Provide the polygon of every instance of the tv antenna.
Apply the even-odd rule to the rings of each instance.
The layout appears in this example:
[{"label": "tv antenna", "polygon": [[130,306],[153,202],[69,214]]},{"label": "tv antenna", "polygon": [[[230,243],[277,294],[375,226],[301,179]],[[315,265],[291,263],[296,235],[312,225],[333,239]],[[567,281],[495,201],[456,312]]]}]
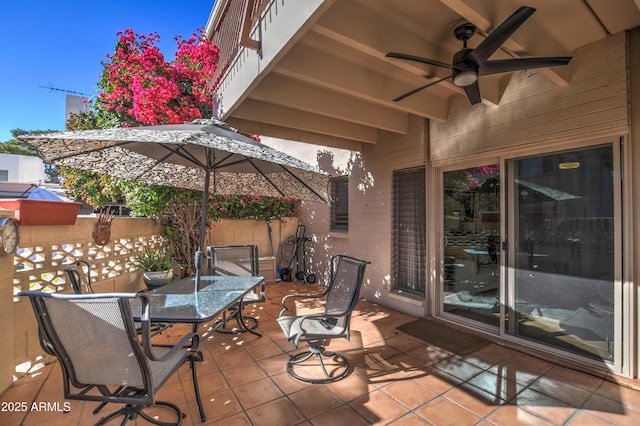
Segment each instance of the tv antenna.
[{"label": "tv antenna", "polygon": [[48,89],[51,91],[57,91],[66,93],[71,94],[83,96],[88,98],[88,102],[89,100],[90,102],[94,95],[80,92],[53,87],[50,83],[49,86],[40,86],[38,87]]}]

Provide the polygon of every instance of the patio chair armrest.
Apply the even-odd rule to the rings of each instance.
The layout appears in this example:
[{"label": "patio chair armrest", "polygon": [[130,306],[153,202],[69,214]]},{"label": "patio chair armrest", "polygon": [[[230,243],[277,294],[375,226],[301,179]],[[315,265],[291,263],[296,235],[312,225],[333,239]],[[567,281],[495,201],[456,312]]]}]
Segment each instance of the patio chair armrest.
[{"label": "patio chair armrest", "polygon": [[283,316],[281,315],[288,310],[287,306],[286,305],[286,301],[289,299],[300,298],[311,299],[315,299],[324,297],[327,293],[328,292],[328,288],[321,293],[316,295],[300,294],[293,294],[287,295],[282,299],[281,304],[284,308],[280,311],[279,316]]},{"label": "patio chair armrest", "polygon": [[349,314],[349,312],[343,312],[339,313],[331,313],[333,314],[317,313],[307,314],[300,316],[297,320],[303,330],[302,325],[303,322],[308,319],[321,319],[340,318],[345,316]]},{"label": "patio chair armrest", "polygon": [[[159,357],[153,349],[153,345],[151,342],[151,338],[149,310],[149,299],[148,295],[139,293],[137,295],[141,302],[141,313],[140,322],[142,334],[142,345],[143,351],[149,360],[163,362],[171,358],[179,351],[184,349],[185,347],[189,347],[189,351],[197,351],[199,344],[199,336],[195,333],[189,333],[183,337],[180,341],[173,345],[161,345],[164,347],[171,347],[168,351],[163,353],[163,355]],[[192,342],[188,345],[186,344],[190,341]]]},{"label": "patio chair armrest", "polygon": [[[143,350],[147,358],[152,361],[163,362],[173,357],[178,352],[187,348],[189,352],[197,352],[199,345],[199,334],[191,332],[186,335],[178,342],[173,345],[161,344],[163,345],[152,345],[148,340],[143,338]],[[157,352],[153,348],[155,347],[171,348],[168,351],[163,353],[162,356],[158,356]],[[189,340],[192,343],[188,344]]]},{"label": "patio chair armrest", "polygon": [[320,313],[308,314],[300,316],[296,321],[300,325],[300,329],[306,334],[307,332],[303,326],[303,322],[309,319],[318,319],[320,320],[325,319],[340,318],[345,316],[349,314],[349,312],[341,312],[343,313],[332,314],[328,315],[324,313]]},{"label": "patio chair armrest", "polygon": [[293,336],[289,337],[289,340],[293,342],[296,347],[298,347],[299,342],[302,337],[309,334],[307,330],[303,326],[304,321],[309,319],[313,319],[322,321],[324,319],[337,318],[346,316],[349,312],[344,312],[342,313],[327,315],[323,313],[308,314],[301,316],[296,319],[295,323],[298,323],[301,332]]}]

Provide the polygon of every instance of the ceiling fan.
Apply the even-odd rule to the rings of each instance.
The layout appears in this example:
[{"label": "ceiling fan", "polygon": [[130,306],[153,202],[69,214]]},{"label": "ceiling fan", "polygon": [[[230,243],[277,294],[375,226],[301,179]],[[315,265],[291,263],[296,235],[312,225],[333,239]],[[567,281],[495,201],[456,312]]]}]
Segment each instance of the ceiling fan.
[{"label": "ceiling fan", "polygon": [[451,69],[451,75],[426,84],[397,97],[392,101],[399,101],[418,92],[452,77],[454,85],[463,88],[471,104],[476,104],[481,102],[478,80],[479,76],[537,68],[541,68],[565,65],[569,63],[572,57],[547,57],[492,60],[487,60],[537,9],[523,5],[492,32],[474,49],[467,47],[467,41],[476,33],[476,26],[470,23],[465,23],[455,28],[454,35],[457,39],[463,41],[463,48],[454,55],[450,64],[431,59],[395,52],[388,52],[386,57],[408,60]]}]

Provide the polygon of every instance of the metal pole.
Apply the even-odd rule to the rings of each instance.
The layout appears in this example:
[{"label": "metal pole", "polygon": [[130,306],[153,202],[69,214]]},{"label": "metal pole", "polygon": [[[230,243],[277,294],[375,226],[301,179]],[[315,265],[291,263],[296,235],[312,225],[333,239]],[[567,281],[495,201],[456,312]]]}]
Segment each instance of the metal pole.
[{"label": "metal pole", "polygon": [[203,196],[201,212],[201,217],[199,233],[198,249],[195,254],[196,280],[196,291],[200,288],[201,266],[203,257],[205,254],[203,253],[204,247],[204,238],[207,218],[208,198],[208,194],[211,170],[208,164],[205,173],[205,183],[203,191]]}]

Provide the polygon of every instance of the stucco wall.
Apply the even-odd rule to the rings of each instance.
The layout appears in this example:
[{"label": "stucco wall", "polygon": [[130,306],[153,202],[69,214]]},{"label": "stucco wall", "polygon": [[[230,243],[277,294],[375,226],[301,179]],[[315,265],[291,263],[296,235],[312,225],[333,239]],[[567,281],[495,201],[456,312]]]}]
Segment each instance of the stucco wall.
[{"label": "stucco wall", "polygon": [[281,243],[290,235],[295,235],[298,222],[298,217],[286,217],[269,221],[272,230],[270,238],[267,222],[263,220],[233,220],[227,219],[215,224],[215,228],[206,235],[205,245],[238,245],[250,244],[258,246],[259,264],[259,274],[265,278],[266,284],[274,284],[278,278],[277,267],[284,262],[278,260]]},{"label": "stucco wall", "polygon": [[[12,327],[6,324],[12,325],[14,321],[13,302],[13,287],[12,283],[13,275],[13,258],[10,256],[0,256],[0,324],[6,325],[0,328],[0,359],[0,392],[1,395],[12,383],[12,379],[14,370],[14,364],[6,361],[13,359],[14,343],[14,336]],[[13,217],[13,212],[0,212],[0,217]]]},{"label": "stucco wall", "polygon": [[[74,225],[64,226],[20,226],[21,236],[20,248],[24,250],[15,258],[18,269],[15,273],[14,258],[10,256],[0,258],[0,296],[0,319],[4,325],[2,338],[5,343],[0,350],[1,359],[14,361],[2,363],[0,374],[0,393],[11,385],[15,366],[24,363],[34,363],[42,353],[38,339],[36,323],[28,300],[14,296],[14,292],[29,290],[35,282],[38,289],[48,285],[54,291],[72,293],[64,269],[68,263],[77,259],[85,259],[91,263],[93,272],[92,285],[97,292],[136,292],[144,288],[140,271],[135,269],[132,259],[142,247],[160,244],[161,227],[151,219],[137,218],[115,218],[112,223],[110,242],[104,246],[98,246],[93,242],[92,235],[97,218],[91,217],[79,217]],[[207,234],[206,245],[257,244],[260,256],[271,256],[271,246],[266,221],[250,220],[222,220]],[[289,235],[295,235],[298,218],[283,218],[271,221],[274,250],[276,255],[281,242]],[[275,276],[275,271],[269,269],[270,262],[266,260],[260,263],[266,274]]]},{"label": "stucco wall", "polygon": [[380,132],[377,144],[364,146],[361,153],[354,153],[350,163],[349,196],[349,229],[347,233],[329,232],[329,207],[312,203],[306,203],[300,213],[301,222],[307,224],[309,233],[314,235],[314,240],[310,245],[310,251],[313,255],[312,267],[316,275],[326,277],[328,261],[332,254],[345,253],[371,261],[366,273],[362,296],[368,299],[420,317],[424,312],[424,302],[391,294],[392,248],[392,175],[393,171],[427,164],[428,121],[412,115],[410,120],[408,134],[400,135],[388,132]]}]

